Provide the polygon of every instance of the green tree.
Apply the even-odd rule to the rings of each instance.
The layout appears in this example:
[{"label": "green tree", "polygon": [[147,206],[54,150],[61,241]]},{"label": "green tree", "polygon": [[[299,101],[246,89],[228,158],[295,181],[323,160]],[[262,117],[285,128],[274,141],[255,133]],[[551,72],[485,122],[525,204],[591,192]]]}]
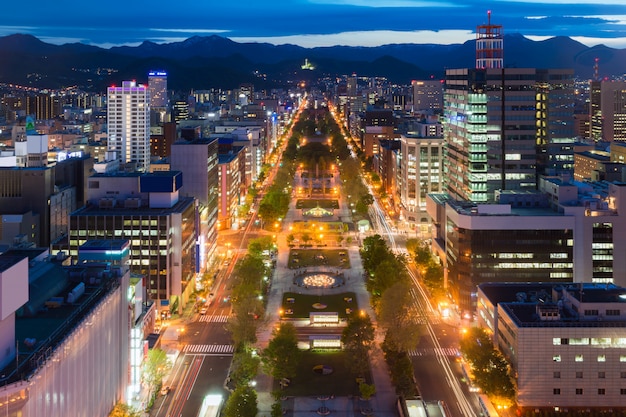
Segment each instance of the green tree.
[{"label": "green tree", "polygon": [[295,242],[295,237],[293,233],[291,233],[286,236],[287,245],[288,244],[289,246],[293,245],[294,240]]},{"label": "green tree", "polygon": [[300,357],[300,352],[297,345],[297,336],[295,328],[292,323],[281,323],[277,330],[273,331],[273,336],[269,343],[267,348],[263,350],[261,357],[263,370],[277,380],[281,380],[285,378],[293,378],[296,374],[296,370]]},{"label": "green tree", "polygon": [[226,327],[230,333],[232,338],[235,351],[240,351],[247,345],[254,344],[257,340],[256,334],[257,328],[257,322],[252,315],[249,314],[249,306],[244,303],[238,303],[233,303],[233,314],[229,319]]},{"label": "green tree", "polygon": [[460,346],[463,354],[472,367],[475,383],[484,392],[489,395],[493,395],[510,401],[514,398],[515,392],[514,386],[510,376],[509,367],[505,359],[499,351],[494,348],[490,338],[484,329],[480,328],[471,328],[464,336],[461,340]]},{"label": "green tree", "polygon": [[408,281],[401,281],[394,284],[384,292],[379,305],[379,324],[386,329],[386,339],[391,345],[395,351],[402,352],[407,352],[419,343],[420,334],[418,320],[418,313],[411,295],[411,286]]},{"label": "green tree", "polygon": [[363,246],[361,252],[362,263],[365,270],[371,273],[375,270],[376,266],[393,256],[390,250],[389,250],[385,241],[379,234],[366,237],[363,241]]},{"label": "green tree", "polygon": [[258,296],[262,289],[263,277],[267,276],[268,273],[263,261],[260,257],[251,255],[246,255],[237,265],[234,272],[235,276],[235,282],[234,293],[236,294],[236,298],[245,298],[248,296]]},{"label": "green tree", "polygon": [[252,255],[257,257],[262,255],[263,251],[268,251],[274,249],[274,244],[273,240],[271,236],[262,236],[257,238],[250,240],[248,247],[248,254]]},{"label": "green tree", "polygon": [[248,385],[250,381],[252,381],[257,374],[260,362],[259,356],[253,354],[251,349],[242,349],[242,352],[236,352],[233,358],[230,375],[231,381],[237,386],[244,385]]},{"label": "green tree", "polygon": [[150,349],[146,360],[144,364],[144,378],[149,389],[153,392],[157,390],[161,386],[163,379],[167,374],[171,368],[171,364],[164,350],[158,349]]},{"label": "green tree", "polygon": [[347,325],[343,330],[341,340],[348,359],[348,367],[354,375],[361,377],[369,370],[369,353],[373,347],[374,339],[374,328],[370,318],[366,313],[362,312],[358,314],[353,314],[349,317]]},{"label": "green tree", "polygon": [[130,406],[126,404],[122,403],[118,403],[114,408],[109,415],[109,417],[141,417],[141,412]]},{"label": "green tree", "polygon": [[255,417],[258,412],[257,395],[255,391],[248,385],[242,385],[237,387],[229,397],[225,404],[222,414],[223,417]]},{"label": "green tree", "polygon": [[[367,288],[375,298],[381,297],[385,292],[389,288],[396,283],[406,281],[408,276],[404,265],[399,258],[392,256],[381,261],[370,275],[372,276],[366,283]],[[374,300],[377,305],[378,300]]]},{"label": "green tree", "polygon": [[364,399],[365,400],[369,400],[376,392],[375,386],[372,384],[360,383],[359,386],[360,397]]}]

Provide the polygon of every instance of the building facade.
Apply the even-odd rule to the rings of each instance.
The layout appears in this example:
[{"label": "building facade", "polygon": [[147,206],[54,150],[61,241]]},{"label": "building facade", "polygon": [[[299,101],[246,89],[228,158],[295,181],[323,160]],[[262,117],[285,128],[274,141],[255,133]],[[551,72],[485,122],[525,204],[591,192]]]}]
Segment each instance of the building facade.
[{"label": "building facade", "polygon": [[626,227],[626,186],[622,183],[579,184],[553,178],[542,180],[540,193],[503,192],[498,195],[499,204],[478,204],[456,201],[445,195],[428,195],[427,210],[433,221],[433,247],[444,263],[448,289],[454,300],[463,311],[474,312],[476,304],[476,285],[487,282],[581,282],[626,284],[626,258],[616,255],[626,250],[626,239],[619,231]]},{"label": "building facade", "polygon": [[150,100],[149,89],[145,86],[132,81],[123,81],[121,87],[107,87],[107,110],[108,150],[116,152],[116,157],[122,164],[135,164],[138,171],[146,172],[149,170],[150,156]]},{"label": "building facade", "polygon": [[145,276],[148,295],[157,305],[157,310],[179,312],[185,306],[195,288],[196,262],[196,206],[193,198],[179,197],[178,193],[182,185],[182,176],[180,172],[165,172],[147,174],[97,174],[89,179],[89,197],[88,204],[70,215],[69,248],[71,255],[76,256],[80,246],[90,239],[127,239],[131,242],[130,257],[130,272]]},{"label": "building facade", "polygon": [[400,140],[400,157],[397,183],[399,184],[398,191],[402,216],[411,227],[415,228],[416,232],[422,236],[427,236],[430,222],[430,218],[426,210],[426,196],[430,193],[439,193],[444,191],[443,184],[444,142],[443,138],[420,137],[407,134],[402,134]]},{"label": "building facade", "polygon": [[482,284],[478,290],[478,325],[489,330],[495,345],[504,354],[516,376],[517,404],[523,408],[570,409],[577,410],[623,408],[626,395],[626,302],[624,298],[626,288],[608,284],[558,284],[549,283],[529,284]]},{"label": "building facade", "polygon": [[444,134],[447,146],[446,173],[446,189],[453,197],[479,202],[493,201],[495,190],[537,190],[538,176],[547,172],[561,172],[573,169],[574,122],[573,117],[573,71],[553,69],[543,70],[530,68],[482,69],[447,69],[444,97]]}]

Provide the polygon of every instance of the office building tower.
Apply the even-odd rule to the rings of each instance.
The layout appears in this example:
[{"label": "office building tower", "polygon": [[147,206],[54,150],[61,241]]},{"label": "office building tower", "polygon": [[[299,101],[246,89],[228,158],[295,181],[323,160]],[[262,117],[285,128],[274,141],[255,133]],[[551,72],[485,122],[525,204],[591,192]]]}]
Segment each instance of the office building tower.
[{"label": "office building tower", "polygon": [[444,96],[444,135],[447,145],[446,175],[448,192],[456,198],[478,202],[493,201],[495,190],[533,190],[537,188],[538,176],[547,172],[556,173],[573,170],[574,121],[573,116],[573,71],[567,69],[501,68],[481,69],[450,69],[446,71],[446,82]]},{"label": "office building tower", "polygon": [[367,157],[372,157],[379,153],[379,140],[385,140],[394,139],[394,130],[396,122],[392,110],[373,109],[365,112],[365,115],[363,121],[364,128],[363,139],[363,149]]},{"label": "office building tower", "polygon": [[163,71],[150,71],[148,74],[148,86],[150,98],[150,121],[152,125],[159,125],[168,122],[170,119],[170,115],[169,100],[167,88],[167,72]]},{"label": "office building tower", "polygon": [[108,150],[116,152],[116,158],[123,164],[133,164],[138,171],[146,172],[149,170],[150,156],[150,98],[148,88],[133,81],[123,81],[121,87],[109,87],[107,100]]},{"label": "office building tower", "polygon": [[402,218],[422,237],[427,237],[430,219],[426,210],[426,194],[443,192],[443,175],[444,141],[442,137],[424,137],[408,134],[403,134],[400,139],[401,145],[401,159],[398,164],[398,192],[401,205]]},{"label": "office building tower", "polygon": [[591,81],[590,86],[590,100],[589,113],[590,125],[591,139],[595,141],[622,142],[626,141],[626,81]]},{"label": "office building tower", "polygon": [[177,122],[184,120],[189,120],[189,105],[187,101],[182,100],[178,100],[174,102],[173,106],[174,120]]},{"label": "office building tower", "polygon": [[476,204],[470,201],[456,201],[444,194],[428,194],[427,199],[427,211],[433,222],[433,248],[445,266],[448,290],[462,311],[473,311],[476,306],[476,285],[487,282],[576,282],[611,283],[622,286],[626,285],[626,258],[617,255],[626,251],[626,238],[620,231],[626,227],[626,185],[622,183],[589,183],[571,182],[568,178],[542,177],[539,192],[498,191],[498,204]]},{"label": "office building tower", "polygon": [[69,221],[69,251],[72,256],[77,256],[79,247],[89,240],[96,239],[117,240],[130,239],[130,271],[145,276],[148,296],[157,303],[157,309],[162,313],[182,312],[196,288],[196,208],[195,199],[186,197],[179,197],[179,191],[182,186],[182,173],[175,171],[166,172],[97,174],[89,178],[89,204],[71,213]]},{"label": "office building tower", "polygon": [[201,270],[212,260],[217,244],[218,197],[219,193],[218,170],[218,138],[211,139],[179,140],[172,145],[171,160],[171,170],[181,171],[185,180],[180,193],[186,197],[194,197],[198,202],[199,226],[198,237],[198,253],[200,257],[200,266]]},{"label": "office building tower", "polygon": [[151,108],[163,107],[167,107],[169,103],[167,92],[167,73],[163,71],[151,71],[148,75],[148,85],[150,97],[150,104]]},{"label": "office building tower", "polygon": [[416,112],[426,110],[439,110],[443,108],[443,82],[440,80],[414,80],[410,83],[412,84],[412,89],[413,111]]}]

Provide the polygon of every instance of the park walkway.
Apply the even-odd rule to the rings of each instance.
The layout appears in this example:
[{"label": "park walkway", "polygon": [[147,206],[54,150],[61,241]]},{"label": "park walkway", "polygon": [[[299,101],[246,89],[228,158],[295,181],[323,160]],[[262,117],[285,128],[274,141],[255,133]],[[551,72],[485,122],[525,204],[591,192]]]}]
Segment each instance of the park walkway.
[{"label": "park walkway", "polygon": [[[277,234],[278,256],[268,300],[265,326],[259,332],[257,346],[262,349],[266,347],[280,319],[279,313],[283,292],[298,291],[304,294],[318,294],[320,290],[293,286],[293,269],[288,268],[289,248],[286,238],[287,232],[294,221],[302,220],[302,213],[295,208],[297,198],[293,198],[282,226],[283,233]],[[380,345],[385,337],[381,330],[376,329],[376,344],[370,356],[371,375],[377,392],[369,401],[370,415],[378,417],[389,417],[398,415],[395,409],[396,395]],[[320,407],[326,407],[330,412],[329,416],[361,416],[362,401],[355,397],[334,397],[322,399],[311,397],[286,398],[283,402],[283,409],[288,410],[284,415],[296,417],[319,416]],[[347,250],[351,267],[347,270],[342,270],[346,279],[342,291],[355,292],[359,307],[368,313],[377,328],[374,314],[370,306],[369,297],[363,278],[363,269],[359,251],[358,240],[356,238],[349,246],[340,248]],[[272,378],[260,372],[257,377],[258,417],[270,417],[273,400],[271,393],[273,384]],[[345,221],[351,218],[351,212],[344,198],[338,192],[339,208],[334,216],[324,220]],[[339,185],[340,181],[334,178],[333,183]],[[296,178],[294,190],[297,190],[298,182]],[[310,268],[320,272],[323,268]]]}]

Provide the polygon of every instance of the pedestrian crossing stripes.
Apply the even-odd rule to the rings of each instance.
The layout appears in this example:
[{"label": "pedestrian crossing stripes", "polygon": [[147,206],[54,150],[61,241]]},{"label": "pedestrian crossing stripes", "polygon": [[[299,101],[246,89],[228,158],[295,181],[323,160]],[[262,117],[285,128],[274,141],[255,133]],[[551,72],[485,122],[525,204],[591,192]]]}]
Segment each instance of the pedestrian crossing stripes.
[{"label": "pedestrian crossing stripes", "polygon": [[214,345],[194,344],[184,346],[183,353],[194,354],[232,354],[234,350],[232,345],[220,345],[212,344]]},{"label": "pedestrian crossing stripes", "polygon": [[433,325],[440,324],[442,321],[440,317],[436,316],[430,316],[428,317],[420,316],[415,318],[415,322],[418,324],[422,324],[423,325],[429,323]]},{"label": "pedestrian crossing stripes", "polygon": [[228,321],[229,315],[201,315],[199,319],[200,322],[221,323],[224,323]]},{"label": "pedestrian crossing stripes", "polygon": [[412,357],[419,356],[432,356],[436,354],[444,356],[453,356],[455,357],[460,355],[459,349],[455,348],[447,347],[449,348],[426,348],[411,350],[407,354]]}]

